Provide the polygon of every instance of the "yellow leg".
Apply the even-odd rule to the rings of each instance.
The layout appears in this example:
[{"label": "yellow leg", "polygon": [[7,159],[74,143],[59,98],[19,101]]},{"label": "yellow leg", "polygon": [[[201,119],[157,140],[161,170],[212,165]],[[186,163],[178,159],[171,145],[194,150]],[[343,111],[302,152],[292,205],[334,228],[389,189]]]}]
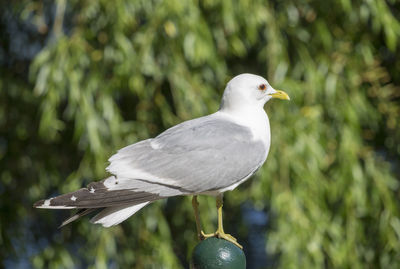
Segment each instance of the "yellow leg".
[{"label": "yellow leg", "polygon": [[241,245],[237,243],[237,239],[230,235],[225,233],[223,227],[222,209],[223,205],[223,195],[221,194],[217,196],[216,201],[216,205],[218,213],[218,227],[216,232],[212,234],[205,234],[200,230],[200,236],[198,237],[205,239],[205,238],[214,237],[214,236],[220,238],[224,239],[231,242],[240,248],[242,248],[242,246]]},{"label": "yellow leg", "polygon": [[198,207],[199,204],[197,200],[197,196],[195,194],[192,199],[192,204],[195,216],[196,226],[198,236],[199,240],[203,240],[205,238],[202,235],[205,233],[202,231],[200,217]]}]

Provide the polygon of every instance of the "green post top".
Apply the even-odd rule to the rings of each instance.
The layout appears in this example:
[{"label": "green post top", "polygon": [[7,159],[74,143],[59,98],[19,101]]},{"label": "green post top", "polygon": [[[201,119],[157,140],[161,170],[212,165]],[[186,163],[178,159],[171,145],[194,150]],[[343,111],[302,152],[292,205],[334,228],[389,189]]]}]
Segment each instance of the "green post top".
[{"label": "green post top", "polygon": [[212,237],[207,239],[200,242],[195,248],[192,255],[191,268],[194,269],[215,269],[246,269],[246,260],[244,252],[238,247],[232,243],[226,240],[217,238],[216,237]]}]

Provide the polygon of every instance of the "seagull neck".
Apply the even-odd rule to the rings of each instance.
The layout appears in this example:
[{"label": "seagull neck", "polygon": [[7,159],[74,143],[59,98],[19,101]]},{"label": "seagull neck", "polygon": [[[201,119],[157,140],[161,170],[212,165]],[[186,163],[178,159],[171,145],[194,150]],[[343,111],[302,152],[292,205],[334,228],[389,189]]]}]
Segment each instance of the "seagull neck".
[{"label": "seagull neck", "polygon": [[250,121],[250,123],[253,119],[260,120],[265,120],[266,117],[268,119],[266,114],[263,108],[262,107],[248,106],[243,106],[241,107],[237,107],[233,108],[225,107],[222,108],[218,111],[220,112],[238,120]]},{"label": "seagull neck", "polygon": [[254,136],[254,139],[258,139],[263,141],[269,148],[270,136],[270,128],[268,116],[262,107],[240,107],[242,108],[229,109],[225,108],[221,108],[217,113],[223,117],[228,118],[232,121],[243,126],[249,127]]}]

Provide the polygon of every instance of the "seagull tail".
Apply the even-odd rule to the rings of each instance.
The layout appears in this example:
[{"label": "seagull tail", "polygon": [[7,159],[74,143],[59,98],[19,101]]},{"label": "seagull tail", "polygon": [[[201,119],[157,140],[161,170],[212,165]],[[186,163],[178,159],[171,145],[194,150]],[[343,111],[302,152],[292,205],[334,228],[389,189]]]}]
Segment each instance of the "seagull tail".
[{"label": "seagull tail", "polygon": [[[112,176],[102,181],[90,183],[86,188],[82,188],[76,191],[51,198],[38,201],[33,206],[34,208],[51,209],[79,209],[76,214],[65,220],[60,227],[62,227],[94,211],[99,211],[91,220],[92,223],[103,225],[105,227],[109,227],[120,223],[128,218],[148,204],[163,197],[158,194],[134,189],[129,186],[126,189],[123,185],[124,180],[120,180],[121,184]],[[123,186],[120,189],[113,186]]]},{"label": "seagull tail", "polygon": [[108,227],[116,225],[122,222],[137,212],[145,206],[151,202],[146,202],[140,204],[109,207],[105,208],[93,208],[81,209],[73,215],[64,221],[63,220],[62,224],[58,227],[61,228],[70,223],[82,217],[95,211],[102,210],[96,214],[93,218],[89,221],[94,224],[100,224],[104,227]]},{"label": "seagull tail", "polygon": [[161,198],[165,198],[156,193],[152,193],[144,191],[137,190],[129,186],[126,188],[116,188],[119,182],[113,176],[101,181],[90,183],[86,188],[82,188],[76,191],[65,194],[52,198],[41,200],[37,202],[33,205],[34,208],[53,209],[72,209],[105,208],[132,205],[136,205],[151,201],[157,200]]},{"label": "seagull tail", "polygon": [[104,227],[108,227],[116,225],[122,222],[137,212],[145,206],[149,204],[151,202],[143,202],[145,203],[136,204],[132,205],[132,204],[128,205],[109,207],[104,209],[101,211],[90,220],[91,223],[96,224],[100,224]]},{"label": "seagull tail", "polygon": [[58,228],[61,228],[74,221],[82,217],[95,211],[100,210],[97,208],[89,208],[87,209],[81,209],[78,211],[73,215],[64,221],[62,223]]}]

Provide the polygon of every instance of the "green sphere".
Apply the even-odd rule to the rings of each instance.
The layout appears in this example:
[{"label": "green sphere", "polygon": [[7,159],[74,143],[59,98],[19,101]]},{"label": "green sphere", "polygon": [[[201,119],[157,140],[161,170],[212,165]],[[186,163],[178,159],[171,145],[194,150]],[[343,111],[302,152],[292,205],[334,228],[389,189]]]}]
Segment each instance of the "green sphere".
[{"label": "green sphere", "polygon": [[224,268],[229,269],[246,269],[246,260],[244,252],[238,247],[232,243],[226,240],[217,238],[216,237],[212,237],[207,239],[200,242],[195,248],[192,255],[192,269],[222,269]]}]

